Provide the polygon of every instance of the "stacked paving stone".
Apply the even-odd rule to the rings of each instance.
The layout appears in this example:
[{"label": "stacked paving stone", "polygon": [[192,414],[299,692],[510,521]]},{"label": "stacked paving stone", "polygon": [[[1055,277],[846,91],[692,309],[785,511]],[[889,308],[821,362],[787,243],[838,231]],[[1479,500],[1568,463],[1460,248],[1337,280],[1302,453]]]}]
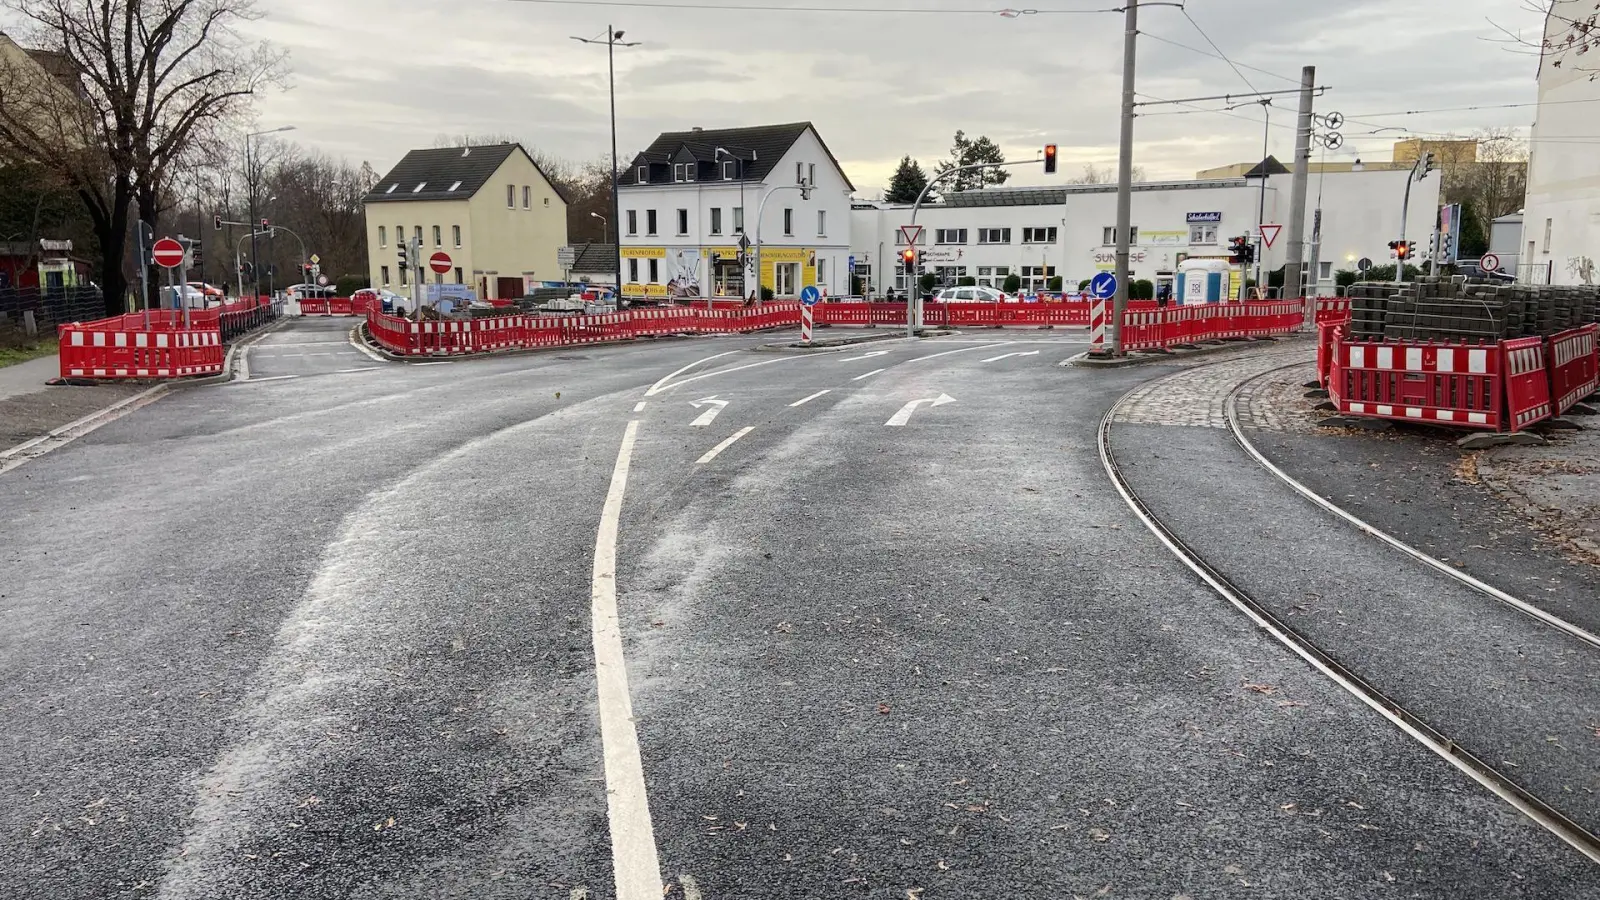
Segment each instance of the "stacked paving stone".
[{"label": "stacked paving stone", "polygon": [[1473,280],[1463,276],[1426,276],[1409,283],[1356,283],[1348,291],[1352,301],[1351,335],[1358,340],[1428,341],[1454,343],[1492,342],[1526,336],[1547,336],[1600,319],[1600,287],[1529,285]]}]

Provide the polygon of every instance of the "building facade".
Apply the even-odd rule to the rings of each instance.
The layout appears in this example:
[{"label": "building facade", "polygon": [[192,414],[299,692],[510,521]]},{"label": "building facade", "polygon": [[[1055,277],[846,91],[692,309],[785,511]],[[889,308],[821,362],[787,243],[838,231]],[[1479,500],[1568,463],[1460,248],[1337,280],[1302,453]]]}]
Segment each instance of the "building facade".
[{"label": "building facade", "polygon": [[[623,299],[658,300],[709,297],[746,298],[754,295],[759,261],[759,282],[776,298],[792,298],[812,284],[834,295],[850,293],[851,183],[810,122],[784,125],[663,133],[626,167],[618,182]],[[802,181],[810,186],[809,199],[798,189]]]},{"label": "building facade", "polygon": [[[923,226],[918,263],[945,284],[972,277],[977,283],[1002,289],[1008,276],[1018,275],[1024,293],[1048,289],[1052,277],[1061,276],[1065,290],[1076,290],[1079,282],[1115,268],[1116,185],[1094,184],[1047,188],[1001,188],[950,194],[940,203],[920,209],[916,224]],[[1291,175],[1275,174],[1263,179],[1228,178],[1135,184],[1132,196],[1131,277],[1171,285],[1180,262],[1188,258],[1227,258],[1230,238],[1254,232],[1259,221],[1284,226],[1263,257],[1263,272],[1285,265]],[[1337,269],[1353,269],[1362,257],[1380,266],[1392,262],[1388,242],[1398,237],[1408,171],[1367,171],[1313,175],[1308,196],[1306,218],[1309,245],[1319,201],[1321,210],[1321,240],[1318,248],[1317,289],[1322,294],[1333,293]],[[909,287],[898,261],[905,242],[899,228],[909,223],[909,206],[859,201],[852,210],[852,252],[873,296],[883,296],[891,287],[900,295]],[[1435,173],[1411,188],[1408,238],[1427,243],[1439,206],[1439,177]]]},{"label": "building facade", "polygon": [[1592,20],[1593,0],[1555,0],[1548,11],[1538,78],[1538,106],[1532,131],[1519,274],[1523,279],[1564,284],[1587,284],[1600,282],[1596,264],[1600,259],[1600,169],[1589,137],[1593,130],[1593,102],[1600,101],[1600,81],[1594,56],[1585,53],[1593,42],[1582,23]]},{"label": "building facade", "polygon": [[409,295],[412,275],[398,267],[398,249],[409,237],[421,238],[423,263],[440,251],[451,258],[448,273],[426,272],[433,283],[468,285],[475,296],[486,299],[521,297],[540,281],[562,278],[556,251],[567,243],[567,202],[519,144],[444,148],[410,151],[364,199],[371,285]]}]

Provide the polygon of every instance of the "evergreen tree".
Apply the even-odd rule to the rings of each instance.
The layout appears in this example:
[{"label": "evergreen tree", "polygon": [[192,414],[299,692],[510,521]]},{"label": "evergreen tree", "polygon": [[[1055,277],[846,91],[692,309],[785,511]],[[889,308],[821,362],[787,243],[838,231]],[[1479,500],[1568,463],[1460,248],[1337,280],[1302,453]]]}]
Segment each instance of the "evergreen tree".
[{"label": "evergreen tree", "polygon": [[[955,134],[950,160],[939,163],[936,172],[940,175],[965,166],[983,164],[1003,164],[1006,160],[999,146],[984,135],[974,139],[967,138],[964,131],[958,130]],[[1005,183],[1011,174],[1002,168],[985,168],[959,173],[943,187],[948,191],[957,192]]]},{"label": "evergreen tree", "polygon": [[907,155],[902,160],[892,178],[891,183],[884,197],[885,202],[913,204],[929,182],[928,178],[920,164]]}]

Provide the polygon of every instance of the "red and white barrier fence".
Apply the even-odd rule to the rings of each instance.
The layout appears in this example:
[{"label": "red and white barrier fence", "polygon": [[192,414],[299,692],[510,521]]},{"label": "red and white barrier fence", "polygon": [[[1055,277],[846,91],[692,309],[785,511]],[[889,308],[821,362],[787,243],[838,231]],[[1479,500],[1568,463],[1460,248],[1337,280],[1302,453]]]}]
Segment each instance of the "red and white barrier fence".
[{"label": "red and white barrier fence", "polygon": [[205,309],[178,310],[164,309],[126,314],[86,323],[72,323],[58,328],[60,377],[67,378],[117,379],[122,378],[166,378],[218,374],[223,370],[225,341],[270,319],[273,307],[267,297],[247,297]]}]

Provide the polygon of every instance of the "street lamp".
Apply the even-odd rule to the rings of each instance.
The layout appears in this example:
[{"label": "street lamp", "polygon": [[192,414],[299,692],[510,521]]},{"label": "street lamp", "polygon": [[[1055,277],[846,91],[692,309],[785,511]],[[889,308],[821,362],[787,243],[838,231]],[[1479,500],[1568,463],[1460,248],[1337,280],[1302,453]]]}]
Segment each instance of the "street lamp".
[{"label": "street lamp", "polygon": [[258,221],[256,203],[256,181],[251,154],[251,139],[263,135],[295,130],[295,125],[287,125],[276,128],[247,133],[245,139],[246,170],[249,190],[249,211],[252,233],[251,232],[253,290],[259,297],[259,263],[256,237]]},{"label": "street lamp", "polygon": [[[611,180],[611,219],[617,221],[619,217],[618,180],[614,54],[616,46],[632,47],[638,46],[639,42],[622,42],[623,33],[608,25],[605,39],[572,37],[576,41],[586,44],[605,44],[608,49],[608,77],[610,101],[610,118],[612,153]],[[622,267],[619,235],[615,248],[614,262],[617,297],[620,306],[622,289]]]},{"label": "street lamp", "polygon": [[601,220],[603,224],[603,236],[604,242],[610,242],[609,229],[609,221],[607,217],[602,215],[597,212],[591,211],[590,216],[597,219]]},{"label": "street lamp", "polygon": [[[739,230],[742,239],[745,233],[745,228],[742,220],[745,215],[745,201],[746,161],[723,147],[716,147],[714,151],[714,162],[722,156],[726,156],[738,162],[738,175],[740,187],[740,196],[739,215],[741,219]],[[743,249],[739,253],[741,269],[741,294],[745,294],[747,283],[745,275],[746,269]],[[750,154],[750,162],[758,158],[755,150],[743,150]],[[758,289],[757,299],[759,300],[759,272],[757,273]]]}]

